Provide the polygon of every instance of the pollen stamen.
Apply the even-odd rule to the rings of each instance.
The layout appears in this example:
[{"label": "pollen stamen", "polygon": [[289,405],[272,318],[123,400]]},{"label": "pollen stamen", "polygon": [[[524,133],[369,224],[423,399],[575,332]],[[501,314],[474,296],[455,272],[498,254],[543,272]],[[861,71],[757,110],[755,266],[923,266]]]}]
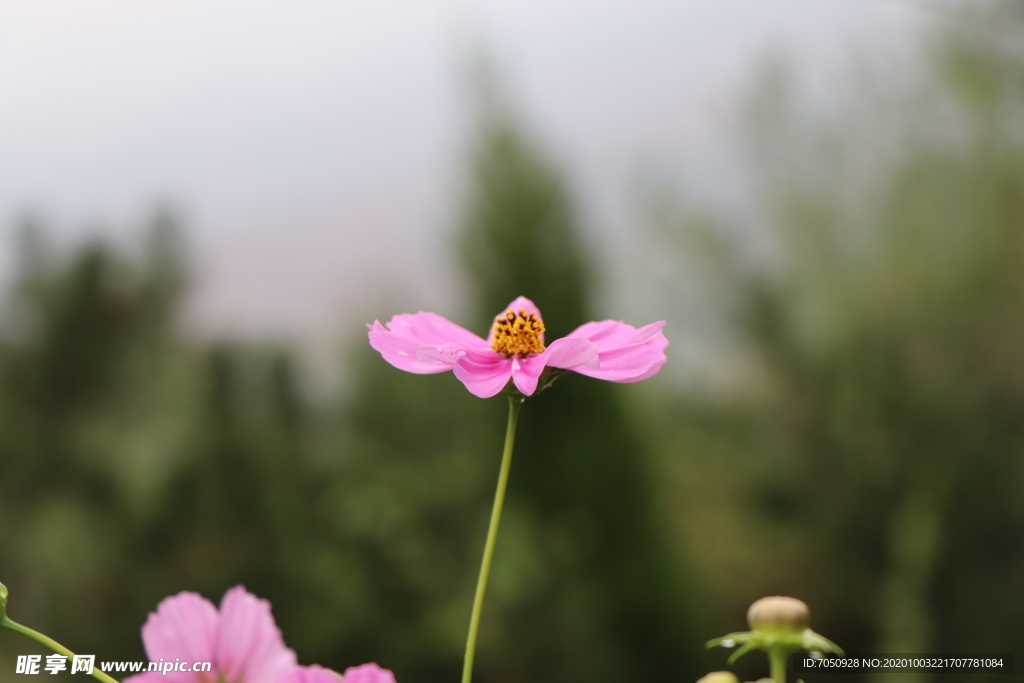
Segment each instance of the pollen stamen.
[{"label": "pollen stamen", "polygon": [[517,310],[511,309],[496,317],[492,328],[491,343],[492,350],[508,357],[529,355],[543,352],[545,348],[543,341],[543,336],[545,329],[543,323],[534,312],[528,312],[524,307]]}]

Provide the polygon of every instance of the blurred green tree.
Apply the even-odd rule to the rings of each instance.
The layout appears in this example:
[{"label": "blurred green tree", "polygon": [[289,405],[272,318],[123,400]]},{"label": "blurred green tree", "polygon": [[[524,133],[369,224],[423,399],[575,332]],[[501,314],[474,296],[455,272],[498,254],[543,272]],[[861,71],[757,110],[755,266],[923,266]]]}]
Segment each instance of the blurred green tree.
[{"label": "blurred green tree", "polygon": [[[773,257],[753,264],[745,244],[721,236],[748,233],[717,225],[719,301],[730,302],[734,326],[756,368],[739,393],[714,403],[680,405],[670,419],[688,424],[677,437],[691,448],[717,449],[727,464],[710,465],[693,456],[691,472],[726,499],[695,498],[693,507],[709,503],[733,531],[728,545],[747,546],[749,552],[718,557],[721,594],[731,593],[738,608],[763,593],[790,592],[812,604],[820,630],[855,652],[1010,652],[1019,648],[1024,626],[1024,508],[1021,504],[1024,391],[1024,128],[1024,21],[1020,5],[1007,3],[982,15],[971,13],[931,42],[930,78],[912,95],[855,99],[831,125],[807,116],[776,70],[751,105],[750,147],[759,215],[771,231]],[[699,531],[689,537],[697,549],[716,541]],[[958,674],[944,673],[916,680],[962,680]],[[970,673],[970,680],[1000,680],[1000,674]],[[727,565],[771,556],[768,565]]]},{"label": "blurred green tree", "polygon": [[[150,227],[142,257],[132,258],[99,239],[63,255],[47,243],[40,228],[31,222],[24,225],[14,287],[4,306],[0,362],[0,548],[0,571],[11,589],[11,611],[36,626],[62,635],[86,650],[112,655],[139,655],[137,603],[130,587],[146,576],[144,560],[133,553],[140,530],[156,508],[164,475],[172,470],[191,433],[192,356],[171,332],[184,281],[173,215],[160,211]],[[101,628],[81,615],[94,615]]]}]

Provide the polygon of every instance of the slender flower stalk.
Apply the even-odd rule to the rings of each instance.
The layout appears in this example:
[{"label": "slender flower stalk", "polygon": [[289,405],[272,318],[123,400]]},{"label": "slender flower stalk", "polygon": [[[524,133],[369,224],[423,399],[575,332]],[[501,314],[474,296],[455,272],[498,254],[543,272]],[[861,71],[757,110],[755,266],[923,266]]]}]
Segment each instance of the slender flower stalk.
[{"label": "slender flower stalk", "polygon": [[769,649],[770,673],[774,683],[786,683],[787,663],[789,652],[785,647],[777,645]]},{"label": "slender flower stalk", "polygon": [[480,618],[505,496],[512,456],[519,410],[525,398],[509,395],[509,411],[505,442],[493,506],[473,604],[466,646],[462,679],[462,683],[470,683]]},{"label": "slender flower stalk", "polygon": [[[62,645],[47,636],[32,629],[15,622],[5,615],[0,623],[3,627],[21,634],[69,658],[73,657],[74,653]],[[97,679],[106,683],[118,683],[118,681],[100,670],[97,666],[93,666],[92,675]]]}]

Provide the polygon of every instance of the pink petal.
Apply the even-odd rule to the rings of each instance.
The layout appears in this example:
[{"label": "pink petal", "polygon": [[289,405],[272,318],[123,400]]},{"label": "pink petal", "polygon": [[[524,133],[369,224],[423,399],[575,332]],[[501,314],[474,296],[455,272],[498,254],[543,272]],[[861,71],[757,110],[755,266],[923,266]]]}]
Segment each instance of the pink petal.
[{"label": "pink petal", "polygon": [[427,346],[417,349],[416,356],[416,360],[420,362],[438,362],[453,366],[457,363],[458,359],[466,354],[466,346],[459,343],[450,343],[440,346]]},{"label": "pink petal", "polygon": [[638,329],[619,321],[607,321],[586,323],[566,338],[586,338],[599,348],[599,369],[582,366],[573,369],[577,372],[600,379],[623,383],[636,382],[649,378],[658,372],[667,359],[664,351],[669,342],[662,332],[664,321],[655,322]]},{"label": "pink petal", "polygon": [[374,663],[369,663],[354,667],[350,667],[344,672],[343,683],[396,683],[395,675],[391,671],[383,668]]},{"label": "pink petal", "polygon": [[435,360],[418,360],[417,352],[424,347],[438,347],[454,343],[474,347],[486,347],[487,343],[478,336],[438,315],[422,311],[415,314],[404,314],[395,316],[384,326],[378,320],[369,326],[369,340],[372,347],[383,355],[386,361],[403,370],[419,374],[428,374],[452,370],[453,364]]},{"label": "pink petal", "polygon": [[536,390],[540,376],[545,366],[542,356],[543,354],[522,358],[516,357],[510,358],[511,364],[512,377],[516,387],[524,396],[531,396]]},{"label": "pink petal", "polygon": [[536,390],[540,375],[546,365],[558,368],[573,369],[583,366],[598,370],[598,347],[588,340],[576,338],[563,338],[555,341],[541,354],[524,358],[511,358],[512,378],[518,390],[526,396],[532,395]]},{"label": "pink petal", "polygon": [[539,356],[544,359],[544,365],[565,369],[575,369],[579,367],[585,367],[595,370],[599,369],[599,347],[589,340],[580,338],[567,337],[555,341]]},{"label": "pink petal", "polygon": [[620,321],[605,320],[583,324],[567,336],[570,337],[580,337],[588,339],[596,344],[602,350],[633,343],[639,343],[661,331],[665,321],[653,323],[643,327],[639,330]]},{"label": "pink petal", "polygon": [[342,679],[342,675],[332,670],[316,665],[295,667],[287,673],[277,679],[276,683],[341,683]]},{"label": "pink petal", "polygon": [[[142,629],[142,638],[149,661],[170,660],[178,659],[192,661],[214,661],[219,616],[213,605],[196,593],[183,592],[160,601],[155,613],[150,614]],[[200,673],[188,672],[168,672],[167,676],[160,677],[169,683],[191,683],[199,680]]]},{"label": "pink petal", "polygon": [[469,348],[454,366],[454,373],[457,378],[462,381],[469,391],[478,397],[487,398],[494,396],[502,390],[512,375],[512,361],[502,355],[485,348]]},{"label": "pink petal", "polygon": [[221,603],[220,618],[215,655],[215,662],[224,680],[232,682],[257,683],[272,683],[296,666],[296,654],[284,645],[280,632],[273,619],[269,602],[255,597],[240,586],[228,590]]}]

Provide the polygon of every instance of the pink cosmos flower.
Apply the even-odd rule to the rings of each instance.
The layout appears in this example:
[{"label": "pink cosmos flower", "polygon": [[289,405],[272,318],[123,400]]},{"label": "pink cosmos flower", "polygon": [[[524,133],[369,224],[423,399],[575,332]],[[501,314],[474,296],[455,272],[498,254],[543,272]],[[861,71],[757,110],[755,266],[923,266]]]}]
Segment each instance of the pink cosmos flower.
[{"label": "pink cosmos flower", "polygon": [[195,593],[185,592],[164,599],[142,628],[142,636],[148,658],[152,662],[180,662],[190,665],[199,662],[212,662],[212,672],[176,671],[155,671],[143,673],[124,679],[128,683],[273,683],[297,666],[295,653],[285,646],[272,616],[269,602],[255,597],[240,585],[227,591],[222,600],[219,611],[208,601]]},{"label": "pink cosmos flower", "polygon": [[664,352],[669,343],[662,332],[664,321],[655,322],[638,329],[619,321],[608,320],[584,324],[565,337],[545,346],[543,322],[539,310],[530,300],[520,297],[510,303],[505,312],[497,316],[486,340],[434,313],[422,312],[394,316],[385,326],[378,321],[369,326],[369,342],[389,363],[402,370],[419,374],[429,374],[451,370],[470,392],[482,398],[494,396],[506,386],[510,377],[521,394],[528,396],[536,391],[544,367],[564,369],[597,378],[622,383],[637,382],[655,375],[667,359]]},{"label": "pink cosmos flower", "polygon": [[396,683],[394,675],[390,670],[384,669],[372,662],[355,667],[348,667],[343,676],[332,670],[316,665],[305,667],[298,667],[279,679],[276,683]]}]

